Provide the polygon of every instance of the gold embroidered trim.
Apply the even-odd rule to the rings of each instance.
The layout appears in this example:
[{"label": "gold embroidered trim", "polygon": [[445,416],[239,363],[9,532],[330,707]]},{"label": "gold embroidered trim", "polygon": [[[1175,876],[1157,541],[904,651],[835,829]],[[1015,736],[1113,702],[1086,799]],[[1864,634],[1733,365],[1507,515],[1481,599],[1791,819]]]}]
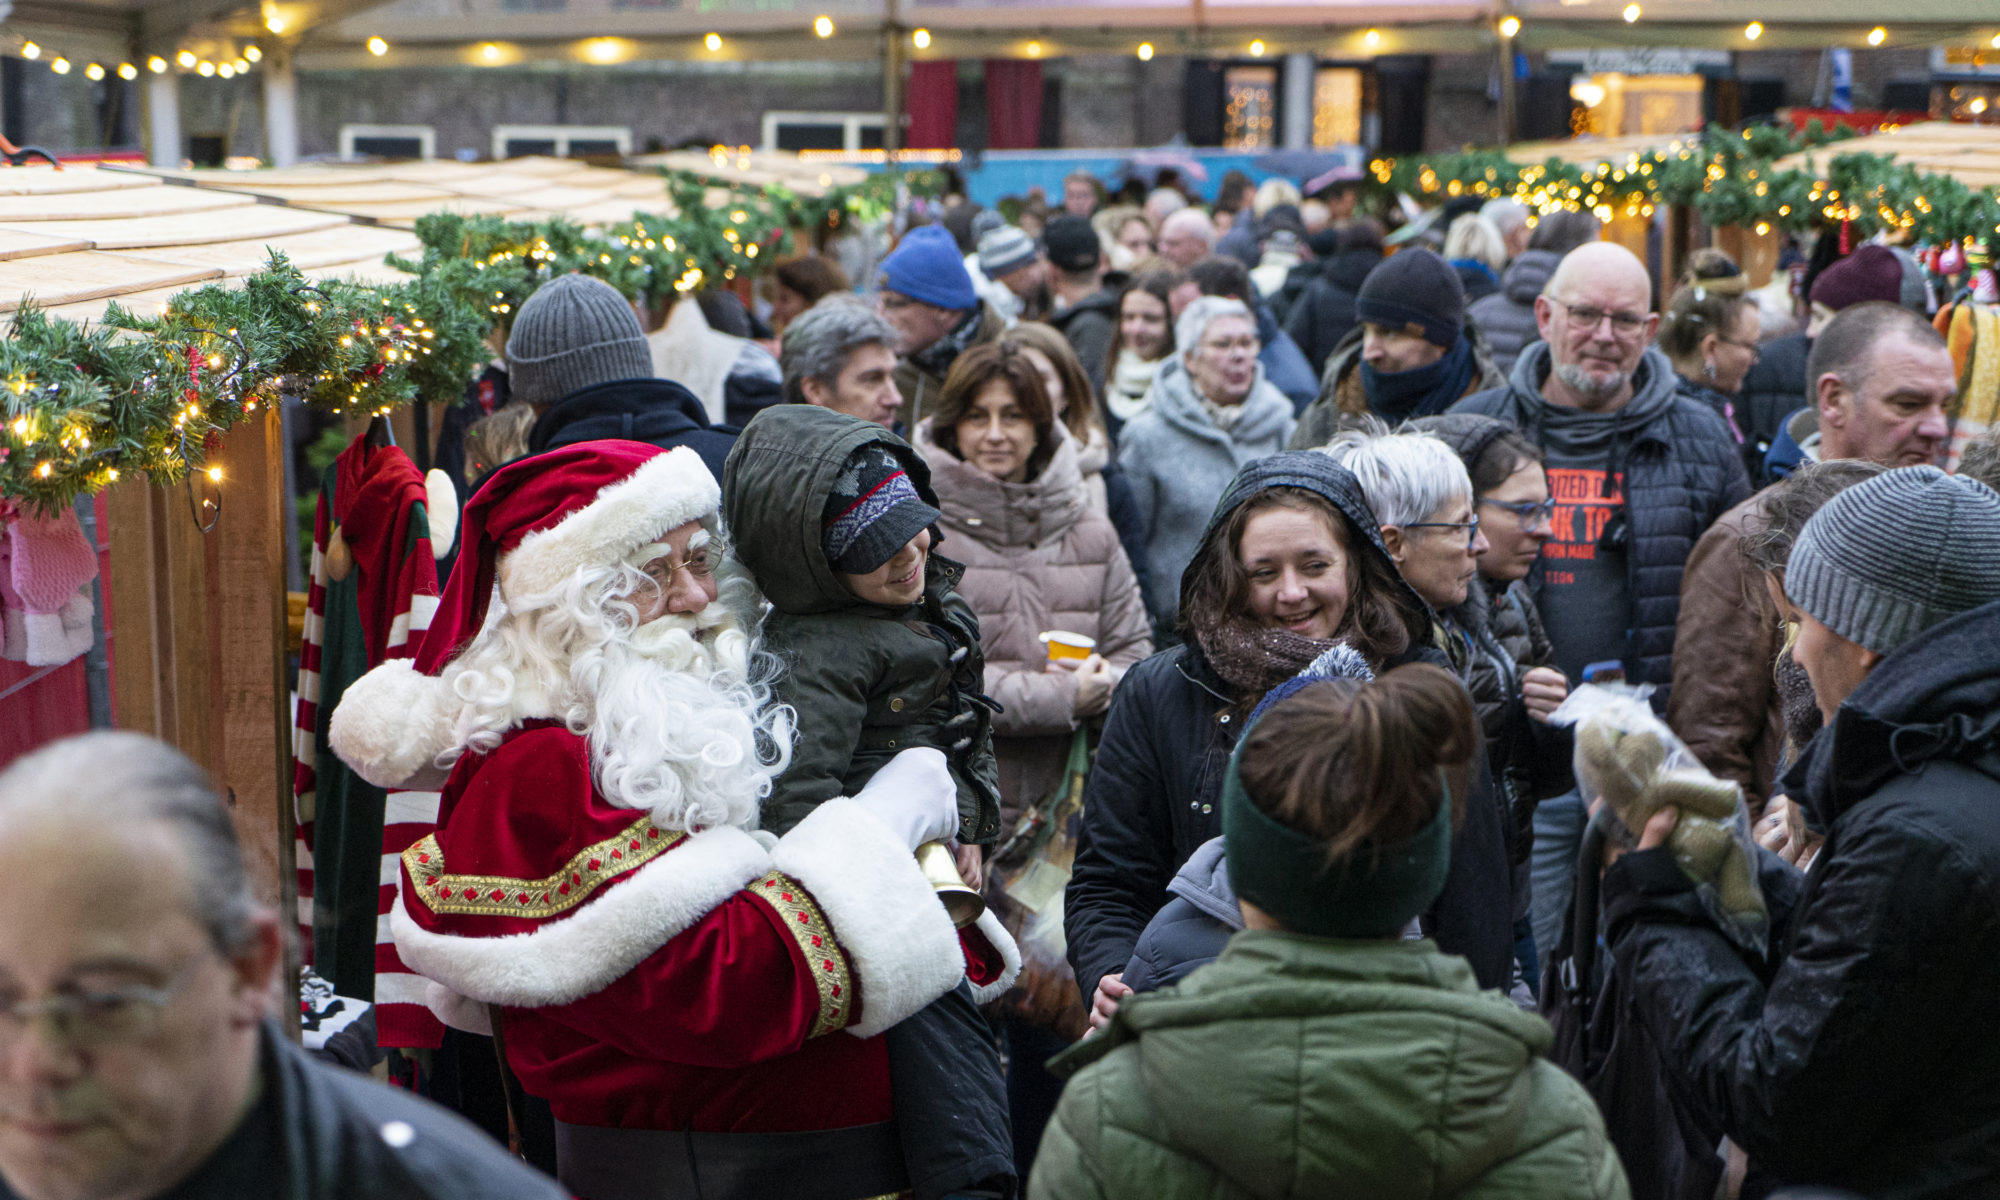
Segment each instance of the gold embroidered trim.
[{"label": "gold embroidered trim", "polygon": [[816,1037],[835,1032],[849,1025],[852,982],[846,954],[836,941],[825,917],[806,889],[796,879],[773,870],[749,885],[749,890],[772,907],[800,947],[819,991],[820,1009],[809,1037]]},{"label": "gold embroidered trim", "polygon": [[684,840],[687,834],[657,829],[648,817],[641,817],[624,831],[583,849],[558,871],[545,878],[532,880],[490,875],[456,875],[446,873],[444,858],[434,835],[428,835],[403,852],[402,861],[416,887],[417,896],[431,911],[441,914],[490,915],[541,918],[557,915],[581,903],[606,879],[642,865]]}]

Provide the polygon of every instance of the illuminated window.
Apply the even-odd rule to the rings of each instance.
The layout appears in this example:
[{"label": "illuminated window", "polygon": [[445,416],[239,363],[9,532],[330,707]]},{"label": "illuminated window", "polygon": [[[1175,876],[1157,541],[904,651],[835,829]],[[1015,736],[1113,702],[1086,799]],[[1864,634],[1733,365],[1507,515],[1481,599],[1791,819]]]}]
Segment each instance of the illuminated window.
[{"label": "illuminated window", "polygon": [[1227,67],[1224,76],[1225,111],[1224,116],[1223,145],[1230,148],[1253,149],[1274,146],[1276,133],[1275,114],[1277,101],[1279,73],[1277,67],[1255,66]]},{"label": "illuminated window", "polygon": [[1362,141],[1363,73],[1359,68],[1329,67],[1317,69],[1314,79],[1313,112],[1313,145],[1318,148],[1358,144]]}]

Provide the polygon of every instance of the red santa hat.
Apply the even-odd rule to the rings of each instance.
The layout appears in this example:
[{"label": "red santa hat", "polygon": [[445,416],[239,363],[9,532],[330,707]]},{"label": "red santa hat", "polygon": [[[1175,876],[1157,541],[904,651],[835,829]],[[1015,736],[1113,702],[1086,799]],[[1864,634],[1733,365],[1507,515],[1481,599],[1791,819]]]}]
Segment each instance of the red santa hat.
[{"label": "red santa hat", "polygon": [[348,687],[331,719],[328,736],[334,750],[357,774],[380,787],[400,787],[451,747],[459,704],[437,678],[483,627],[496,581],[508,601],[554,589],[581,567],[620,561],[691,520],[716,525],[720,486],[696,452],[685,447],[668,450],[633,441],[603,440],[574,444],[514,462],[490,476],[463,509],[460,557],[414,660],[385,661]]}]

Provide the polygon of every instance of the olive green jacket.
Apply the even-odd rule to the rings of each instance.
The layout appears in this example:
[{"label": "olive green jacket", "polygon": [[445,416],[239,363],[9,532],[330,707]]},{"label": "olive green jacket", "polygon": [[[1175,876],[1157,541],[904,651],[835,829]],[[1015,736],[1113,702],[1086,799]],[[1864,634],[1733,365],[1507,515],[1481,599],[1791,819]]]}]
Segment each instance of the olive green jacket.
[{"label": "olive green jacket", "polygon": [[1029,1188],[1029,1200],[1365,1197],[1375,1200],[1458,1197],[1629,1200],[1627,1183],[1594,1104],[1581,1085],[1543,1057],[1552,1037],[1547,1024],[1496,993],[1479,992],[1466,962],[1425,941],[1350,941],[1246,930],[1235,935],[1219,959],[1173,988],[1129,999],[1107,1027],[1055,1061],[1058,1070],[1086,1063],[1069,1083],[1041,1145]]},{"label": "olive green jacket", "polygon": [[992,843],[1000,834],[998,779],[991,738],[991,710],[983,695],[983,664],[977,618],[955,590],[964,568],[934,552],[929,557],[925,598],[907,609],[891,610],[863,602],[841,582],[822,551],[822,514],[834,482],[852,452],[874,441],[898,457],[923,500],[937,506],[925,462],[907,443],[879,425],[809,405],[778,405],[760,412],[743,430],[724,465],[722,515],[735,561],[746,567],[772,608],[763,623],[762,644],[784,667],[772,686],[774,699],[794,708],[797,728],[790,761],[763,805],[763,826],[782,835],[826,799],[852,795],[900,750],[928,746],[945,751],[958,787],[962,842]]}]

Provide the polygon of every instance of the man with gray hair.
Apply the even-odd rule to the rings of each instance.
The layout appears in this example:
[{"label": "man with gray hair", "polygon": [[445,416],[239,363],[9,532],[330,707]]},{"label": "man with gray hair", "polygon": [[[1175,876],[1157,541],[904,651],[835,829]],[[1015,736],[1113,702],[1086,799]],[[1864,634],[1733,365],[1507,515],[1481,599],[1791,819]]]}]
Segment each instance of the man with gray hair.
[{"label": "man with gray hair", "polygon": [[1806,673],[1825,723],[1784,778],[1784,789],[1825,844],[1805,877],[1766,854],[1761,878],[1772,915],[1770,965],[1754,965],[1718,931],[1665,843],[1679,816],[1668,806],[1645,826],[1637,852],[1620,856],[1603,876],[1604,930],[1629,1002],[1658,1048],[1661,1067],[1750,1160],[1745,1195],[1808,1182],[1897,1200],[2000,1195],[2000,1040],[1990,1035],[2000,983],[2000,689],[2000,496],[1981,484],[1918,465],[1886,472],[1837,493],[1803,527],[1787,563],[1782,590],[1800,625],[1793,656]]},{"label": "man with gray hair", "polygon": [[1618,244],[1596,241],[1565,255],[1534,307],[1541,340],[1519,355],[1506,385],[1470,395],[1451,409],[1509,420],[1544,450],[1555,512],[1551,539],[1529,580],[1561,666],[1571,683],[1618,678],[1656,685],[1653,702],[1663,710],[1668,699],[1683,568],[1697,539],[1722,514],[1750,493],[1735,439],[1721,417],[1699,401],[1676,394],[1674,367],[1650,342],[1659,318],[1650,308],[1651,282],[1640,260]]},{"label": "man with gray hair", "polygon": [[1213,221],[1205,212],[1194,208],[1182,208],[1168,215],[1159,226],[1158,247],[1160,255],[1177,267],[1185,269],[1210,255],[1219,237]]},{"label": "man with gray hair", "polygon": [[1527,249],[1532,232],[1527,208],[1517,200],[1498,198],[1486,203],[1480,210],[1479,215],[1489,221],[1501,233],[1505,247],[1506,260],[1510,263]]},{"label": "man with gray hair", "polygon": [[418,1195],[446,1200],[560,1200],[563,1191],[453,1114],[369,1078],[319,1062],[288,1041],[271,1016],[271,995],[280,957],[277,918],[251,894],[228,807],[201,769],[171,746],[133,733],[99,732],[65,740],[22,758],[0,776],[0,953],[0,1196],[10,1200],[231,1200],[252,1195],[327,1200],[361,1196]]},{"label": "man with gray hair", "polygon": [[902,399],[894,380],[896,330],[874,307],[855,297],[842,295],[825,298],[786,329],[782,347],[783,394],[785,402],[825,407],[894,429]]}]

